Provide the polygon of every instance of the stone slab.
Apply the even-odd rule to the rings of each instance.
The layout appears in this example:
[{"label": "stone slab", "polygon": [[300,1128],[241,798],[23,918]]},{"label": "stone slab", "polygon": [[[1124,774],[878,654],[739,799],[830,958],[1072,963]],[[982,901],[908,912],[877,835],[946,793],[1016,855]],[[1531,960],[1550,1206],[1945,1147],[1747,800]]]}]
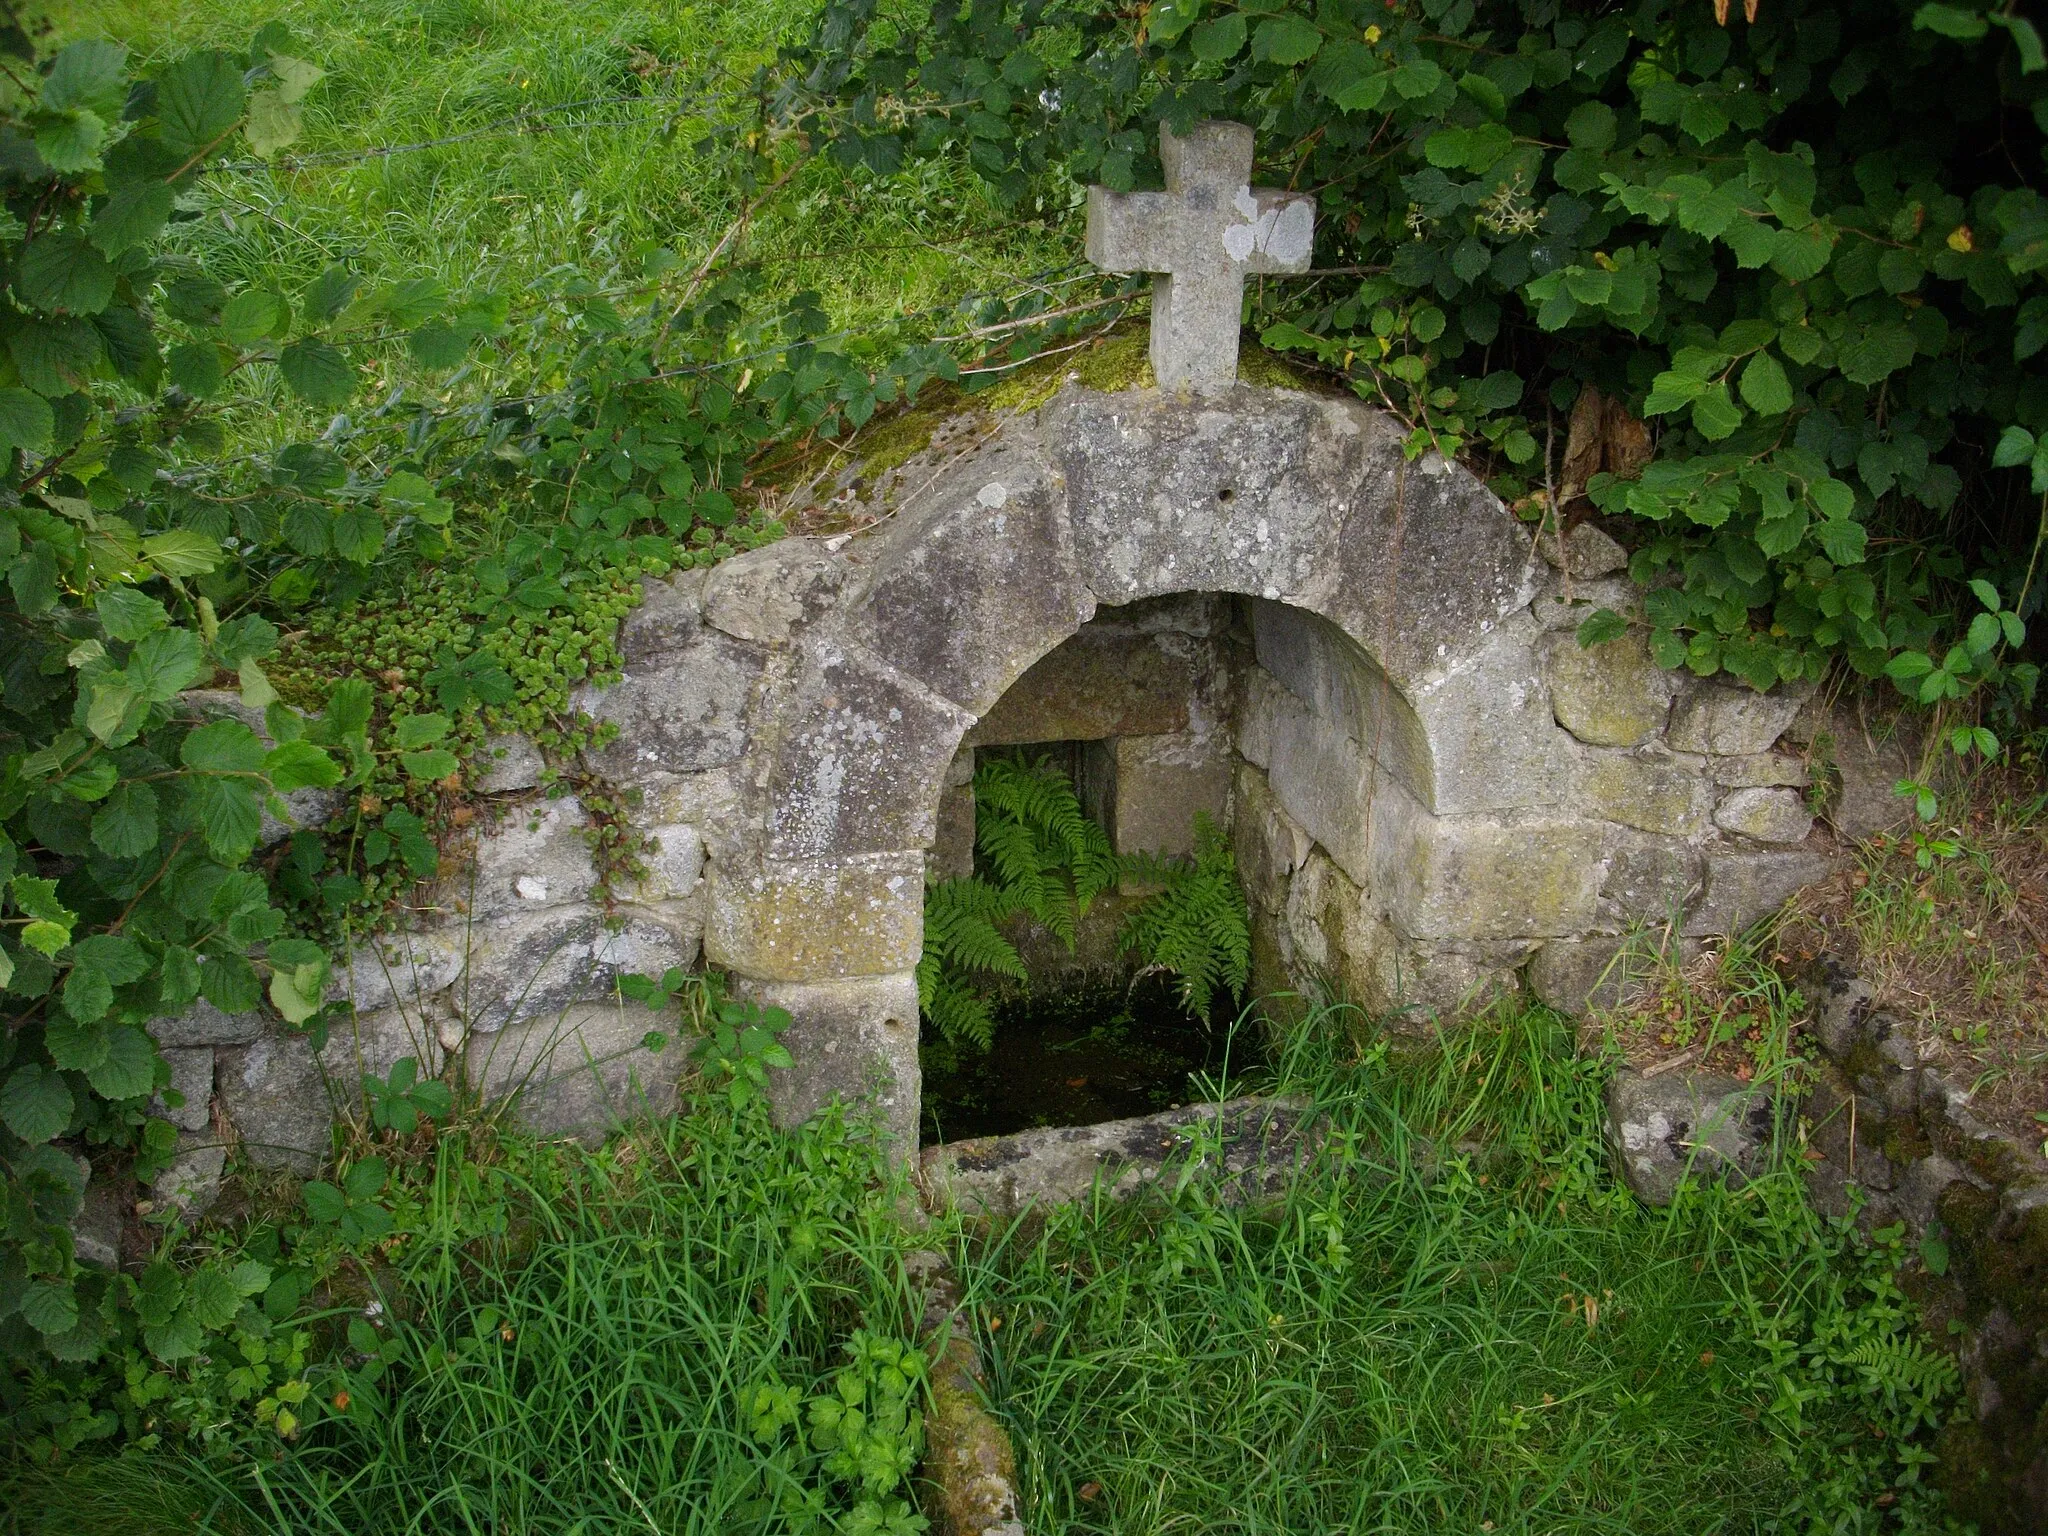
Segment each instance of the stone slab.
[{"label": "stone slab", "polygon": [[1668,1205],[1683,1178],[1718,1175],[1740,1180],[1761,1170],[1775,1134],[1775,1109],[1771,1092],[1723,1074],[1673,1072],[1653,1078],[1625,1069],[1614,1076],[1608,1090],[1608,1136],[1622,1164],[1624,1177],[1639,1198],[1652,1205]]},{"label": "stone slab", "polygon": [[851,1106],[872,1105],[893,1145],[893,1156],[912,1157],[918,1144],[921,1079],[918,1052],[919,1014],[916,977],[907,970],[891,975],[817,983],[738,981],[734,995],[789,1012],[793,1022],[781,1038],[797,1064],[792,1069],[771,1075],[770,1097],[780,1124],[802,1124],[835,1098]]},{"label": "stone slab", "polygon": [[494,1034],[472,1036],[465,1049],[469,1080],[488,1101],[508,1103],[519,1121],[542,1136],[573,1137],[593,1145],[624,1123],[674,1111],[677,1081],[687,1069],[689,1040],[680,1034],[674,1014],[654,1012],[637,1003],[573,1006],[552,1017],[526,1020]]},{"label": "stone slab", "polygon": [[1650,654],[1646,636],[1633,627],[1617,640],[1589,648],[1580,645],[1575,635],[1567,633],[1550,636],[1543,650],[1545,674],[1557,722],[1578,740],[1597,747],[1631,748],[1643,744],[1664,729],[1670,710],[1671,692],[1669,677]]},{"label": "stone slab", "polygon": [[969,747],[1084,740],[1179,731],[1188,726],[1188,701],[1196,682],[1187,652],[1163,643],[1161,636],[1096,631],[1085,628],[1028,668],[966,735]]},{"label": "stone slab", "polygon": [[914,968],[921,952],[924,860],[921,850],[863,856],[842,861],[775,861],[753,866],[712,865],[704,942],[705,955],[712,963],[760,980],[809,981],[894,974]]}]

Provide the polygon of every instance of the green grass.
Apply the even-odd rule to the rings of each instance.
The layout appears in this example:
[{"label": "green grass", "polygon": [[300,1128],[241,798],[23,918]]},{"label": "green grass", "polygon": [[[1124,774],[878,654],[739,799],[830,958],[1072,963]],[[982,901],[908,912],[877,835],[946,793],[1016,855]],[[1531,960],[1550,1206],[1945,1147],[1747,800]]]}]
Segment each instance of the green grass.
[{"label": "green grass", "polygon": [[[418,1206],[379,1265],[386,1315],[338,1343],[296,1446],[229,1432],[208,1456],[162,1447],[17,1474],[0,1492],[16,1530],[47,1536],[208,1529],[230,1532],[786,1532],[843,1529],[848,1498],[789,1437],[752,1434],[749,1390],[770,1379],[816,1391],[856,1328],[900,1335],[913,1315],[905,1252],[950,1247],[990,1372],[994,1407],[1014,1434],[1031,1531],[1629,1533],[1940,1528],[1912,1480],[1916,1443],[1953,1379],[1913,1338],[1888,1251],[1861,1254],[1811,1214],[1791,1174],[1699,1192],[1669,1212],[1647,1212],[1609,1179],[1597,1129],[1601,1065],[1576,1059],[1564,1021],[1537,1013],[1482,1023],[1428,1067],[1332,1062],[1313,1043],[1344,1036],[1328,1015],[1313,1016],[1283,1073],[1326,1114],[1323,1153],[1279,1201],[1252,1211],[1229,1206],[1199,1173],[1162,1198],[1125,1206],[1081,1204],[1006,1231],[900,1224],[902,1187],[877,1177],[867,1149],[830,1126],[788,1138],[706,1108],[592,1152],[523,1145],[472,1159],[454,1137],[412,1178]],[[815,1528],[760,1501],[809,1496],[842,1516]]]},{"label": "green grass", "polygon": [[[65,18],[69,35],[111,35],[148,58],[210,45],[242,50],[257,27],[282,16],[326,75],[307,100],[306,135],[288,153],[304,161],[483,132],[460,143],[297,169],[226,171],[210,176],[182,236],[230,286],[239,277],[302,282],[339,259],[378,277],[436,276],[460,291],[477,285],[513,296],[567,262],[600,272],[643,243],[665,244],[693,264],[714,246],[745,204],[729,139],[750,124],[750,74],[814,12],[807,0],[696,0],[682,5],[576,0],[85,0]],[[1027,273],[1075,258],[1078,245],[1035,222],[1036,210],[1001,207],[964,167],[934,166],[884,182],[814,161],[758,216],[743,254],[771,265],[786,289],[817,288],[835,319],[850,325],[985,289],[1011,290]],[[600,103],[503,128],[512,115],[579,102]]]}]

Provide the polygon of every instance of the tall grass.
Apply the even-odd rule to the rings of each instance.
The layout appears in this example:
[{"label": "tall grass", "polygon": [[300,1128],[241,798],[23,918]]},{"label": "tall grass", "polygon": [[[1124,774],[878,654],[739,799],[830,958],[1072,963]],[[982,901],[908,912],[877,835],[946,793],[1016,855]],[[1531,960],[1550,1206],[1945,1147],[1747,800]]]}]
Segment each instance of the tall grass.
[{"label": "tall grass", "polygon": [[[438,277],[458,292],[480,287],[515,296],[566,263],[601,273],[642,245],[667,245],[692,265],[710,251],[747,203],[733,140],[752,126],[751,74],[816,12],[809,0],[697,0],[679,5],[617,0],[74,0],[59,21],[68,35],[111,35],[147,58],[209,45],[244,50],[259,25],[288,20],[305,55],[328,72],[306,101],[306,134],[289,152],[300,165],[223,171],[206,179],[179,234],[217,276],[297,286],[339,260],[379,278]],[[837,323],[853,325],[976,290],[1016,287],[1023,274],[1076,258],[1079,245],[1053,228],[1068,210],[1002,207],[963,166],[932,165],[885,181],[815,160],[756,215],[742,254],[769,265],[783,290],[817,289]],[[331,157],[482,133],[450,144],[336,162]],[[507,125],[507,118],[575,103],[586,104]]]},{"label": "tall grass", "polygon": [[1609,1179],[1598,1126],[1602,1064],[1578,1059],[1565,1021],[1541,1012],[1484,1020],[1422,1067],[1333,1058],[1342,1020],[1312,1013],[1280,1062],[1278,1087],[1316,1101],[1320,1151],[1275,1203],[1235,1208],[1194,1164],[1141,1203],[1083,1203],[998,1229],[905,1221],[905,1191],[836,1120],[788,1136],[710,1108],[623,1137],[601,1152],[517,1143],[480,1158],[452,1136],[413,1184],[422,1209],[403,1248],[383,1255],[381,1301],[338,1333],[321,1400],[347,1395],[282,1453],[188,1455],[176,1445],[20,1474],[0,1491],[19,1531],[55,1536],[163,1531],[404,1533],[787,1532],[855,1529],[824,1501],[815,1456],[755,1434],[752,1390],[769,1381],[816,1391],[856,1329],[905,1336],[916,1314],[905,1252],[950,1247],[1019,1463],[1030,1531],[1105,1533],[1628,1533],[1939,1528],[1938,1511],[1914,1483],[1919,1439],[1949,1390],[1947,1364],[1914,1344],[1887,1252],[1862,1254],[1814,1216],[1789,1172],[1691,1194],[1668,1212],[1647,1212]]}]

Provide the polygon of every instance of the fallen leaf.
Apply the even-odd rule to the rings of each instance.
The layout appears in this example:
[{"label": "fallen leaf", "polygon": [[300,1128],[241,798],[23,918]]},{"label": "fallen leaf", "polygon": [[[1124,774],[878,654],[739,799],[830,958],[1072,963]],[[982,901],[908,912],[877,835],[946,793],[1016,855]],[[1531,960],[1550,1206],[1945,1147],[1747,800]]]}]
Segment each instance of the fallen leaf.
[{"label": "fallen leaf", "polygon": [[1092,1501],[1100,1495],[1102,1488],[1099,1482],[1090,1481],[1081,1485],[1077,1491],[1080,1498],[1084,1501]]}]

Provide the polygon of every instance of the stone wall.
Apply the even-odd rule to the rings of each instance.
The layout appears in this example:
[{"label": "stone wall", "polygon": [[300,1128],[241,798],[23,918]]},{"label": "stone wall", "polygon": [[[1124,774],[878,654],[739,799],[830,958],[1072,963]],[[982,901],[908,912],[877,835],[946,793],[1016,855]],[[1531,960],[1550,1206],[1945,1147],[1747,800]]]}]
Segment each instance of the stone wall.
[{"label": "stone wall", "polygon": [[1589,653],[1571,634],[1590,603],[1637,611],[1612,542],[1581,526],[1552,561],[1475,478],[1431,455],[1411,463],[1387,421],[1352,400],[1246,387],[1204,398],[1070,389],[992,432],[962,433],[888,477],[899,490],[860,534],[787,541],[651,586],[622,631],[623,677],[576,703],[619,733],[587,766],[629,797],[654,850],[647,880],[600,904],[575,799],[542,795],[531,749],[512,742],[489,782],[501,814],[401,931],[354,956],[335,984],[357,1014],[316,1059],[302,1040],[201,1011],[158,1027],[185,1079],[197,1164],[227,1126],[259,1161],[307,1166],[363,1072],[414,1054],[431,1068],[451,1057],[546,1130],[586,1132],[673,1093],[680,1053],[642,1047],[650,1016],[610,998],[616,975],[709,961],[743,994],[790,1010],[796,1070],[778,1076],[778,1111],[798,1119],[836,1093],[871,1093],[906,1146],[917,1131],[917,962],[925,876],[966,867],[972,750],[1009,742],[1082,742],[1084,784],[1123,847],[1182,848],[1198,806],[1229,823],[1258,918],[1261,987],[1333,974],[1373,1006],[1456,1007],[1525,979],[1548,1001],[1582,1004],[1630,926],[1654,922],[1695,936],[1744,926],[1830,864],[1802,798],[1803,762],[1781,746],[1803,699],[1663,674],[1635,635]]}]

